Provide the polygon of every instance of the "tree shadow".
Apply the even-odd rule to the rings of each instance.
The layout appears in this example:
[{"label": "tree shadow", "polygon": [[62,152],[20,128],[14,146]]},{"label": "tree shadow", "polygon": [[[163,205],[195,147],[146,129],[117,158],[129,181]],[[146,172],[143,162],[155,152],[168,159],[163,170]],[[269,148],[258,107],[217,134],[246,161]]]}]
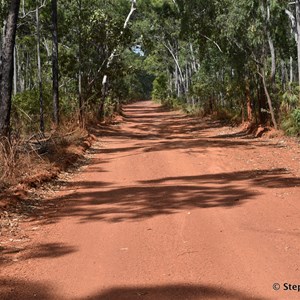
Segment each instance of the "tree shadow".
[{"label": "tree shadow", "polygon": [[99,153],[105,153],[134,151],[139,148],[146,152],[152,152],[181,149],[185,150],[199,148],[200,152],[208,148],[233,148],[242,147],[251,150],[261,146],[254,138],[250,144],[248,140],[242,138],[243,134],[235,133],[231,135],[204,136],[203,133],[212,128],[220,128],[224,125],[220,122],[207,119],[202,119],[195,117],[181,114],[175,115],[171,112],[158,106],[150,108],[146,108],[136,105],[130,105],[124,109],[124,120],[127,126],[122,128],[112,128],[110,127],[102,128],[94,135],[109,137],[114,137],[114,139],[126,140],[127,139],[138,142],[146,140],[147,143],[136,145],[126,148],[127,147],[99,150]]},{"label": "tree shadow", "polygon": [[211,285],[173,284],[168,285],[148,286],[114,287],[103,292],[99,292],[98,294],[87,297],[87,299],[94,300],[133,300],[137,299],[154,300],[194,300],[205,299],[222,300],[226,299],[237,300],[263,300],[267,298],[256,297],[248,293],[232,289],[226,289],[221,287]]},{"label": "tree shadow", "polygon": [[174,181],[180,182],[184,181],[188,182],[193,181],[201,181],[202,184],[212,184],[216,182],[216,180],[221,184],[228,184],[233,182],[244,181],[246,180],[250,182],[251,186],[257,186],[271,188],[287,188],[296,186],[300,184],[300,179],[295,177],[290,176],[290,173],[284,168],[275,168],[277,169],[239,171],[237,172],[225,173],[211,174],[207,174],[196,176],[189,176],[167,177],[159,179],[152,180],[140,181],[140,183],[145,184],[161,184],[166,183],[169,181],[175,182]]},{"label": "tree shadow", "polygon": [[33,300],[31,299],[49,300],[58,299],[54,293],[54,289],[47,284],[37,282],[33,282],[25,280],[13,278],[6,278],[2,277],[0,280],[0,300]]},{"label": "tree shadow", "polygon": [[93,300],[138,300],[142,299],[149,300],[196,300],[203,299],[222,300],[226,299],[235,300],[266,300],[267,298],[254,296],[246,292],[233,289],[226,289],[221,286],[198,284],[181,284],[155,285],[133,286],[125,286],[115,287],[79,298],[74,296],[71,298],[66,295],[60,295],[56,288],[49,284],[13,278],[0,278],[0,300],[30,300],[34,299],[47,300],[61,300],[65,299],[80,300],[86,299]]},{"label": "tree shadow", "polygon": [[[216,207],[222,207],[226,209],[232,209],[254,199],[261,193],[257,188],[291,188],[300,184],[300,179],[292,176],[284,169],[279,168],[272,170],[252,170],[235,172],[212,174],[208,174],[193,176],[182,176],[161,178],[153,180],[138,181],[135,186],[115,186],[107,184],[106,187],[94,190],[94,185],[89,182],[80,181],[80,191],[62,197],[51,199],[53,203],[62,201],[66,204],[63,209],[56,211],[46,211],[47,218],[55,222],[62,218],[72,216],[76,218],[82,223],[99,221],[112,223],[130,221],[137,221],[150,218],[161,215],[169,215],[200,208],[203,209],[208,209]],[[72,183],[72,187],[76,189],[76,183]]]},{"label": "tree shadow", "polygon": [[17,256],[17,261],[21,261],[33,259],[52,259],[64,256],[78,251],[77,247],[72,246],[62,243],[44,243],[46,244],[41,244],[28,247],[22,247],[8,246],[0,248],[0,265],[8,264],[13,261]]},{"label": "tree shadow", "polygon": [[52,258],[56,258],[64,256],[75,252],[79,250],[76,247],[68,245],[64,243],[44,243],[46,244],[41,244],[34,247],[30,249],[28,253],[24,255],[23,259],[27,259],[48,258],[46,259]]}]

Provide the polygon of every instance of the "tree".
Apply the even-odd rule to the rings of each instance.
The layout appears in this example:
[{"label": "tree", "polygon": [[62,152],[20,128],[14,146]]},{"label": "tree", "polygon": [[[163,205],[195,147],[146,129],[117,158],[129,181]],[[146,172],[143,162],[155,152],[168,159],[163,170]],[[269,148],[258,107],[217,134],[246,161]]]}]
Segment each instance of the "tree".
[{"label": "tree", "polygon": [[11,99],[12,95],[13,77],[13,61],[15,41],[18,17],[20,4],[20,0],[11,0],[7,19],[6,24],[5,32],[2,43],[1,63],[0,78],[0,118],[0,136],[9,137],[10,129]]},{"label": "tree", "polygon": [[57,0],[51,0],[52,16],[52,69],[53,91],[53,120],[55,125],[58,126],[60,121],[59,114],[59,75],[58,54],[58,36],[57,15]]},{"label": "tree", "polygon": [[[37,123],[46,133],[52,123],[58,126],[61,118],[73,119],[79,116],[79,124],[84,128],[85,120],[95,114],[103,116],[118,108],[120,103],[145,94],[147,98],[151,89],[153,97],[169,105],[180,105],[188,111],[200,110],[204,113],[224,114],[249,123],[271,124],[275,127],[277,122],[297,108],[300,101],[295,100],[297,73],[296,63],[297,55],[297,44],[293,41],[297,26],[299,1],[287,3],[279,0],[225,0],[221,1],[191,0],[96,0],[76,0],[64,1],[28,0],[21,2],[21,11],[15,53],[15,75],[14,80],[15,94],[12,100],[12,126],[24,126],[27,131],[38,130]],[[1,0],[0,13],[1,22],[8,16],[9,5]],[[37,46],[37,52],[31,50]]]},{"label": "tree", "polygon": [[[130,20],[133,14],[136,10],[136,0],[131,0],[131,7],[129,12],[120,31],[119,38],[119,40],[123,36],[125,31],[127,28]],[[101,118],[103,114],[103,109],[106,96],[107,92],[108,79],[108,75],[104,74],[102,81],[102,100],[100,104],[99,111],[99,117]],[[113,50],[110,55],[107,61],[106,65],[106,69],[109,69],[121,45],[117,45]]]},{"label": "tree", "polygon": [[38,72],[39,92],[40,114],[40,131],[43,133],[45,129],[44,118],[44,108],[43,89],[42,69],[41,57],[40,44],[40,16],[39,9],[40,11],[39,3],[36,4],[38,4],[36,8],[36,26],[37,46],[37,62]]}]

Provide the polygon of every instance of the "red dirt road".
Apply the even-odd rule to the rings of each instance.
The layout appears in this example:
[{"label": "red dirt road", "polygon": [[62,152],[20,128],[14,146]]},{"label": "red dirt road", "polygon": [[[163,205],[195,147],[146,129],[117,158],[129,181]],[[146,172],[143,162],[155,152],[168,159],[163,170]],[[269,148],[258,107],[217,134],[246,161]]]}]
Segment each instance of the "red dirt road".
[{"label": "red dirt road", "polygon": [[[220,299],[244,300],[251,299],[300,299],[300,292],[290,290],[284,291],[284,283],[300,286],[300,152],[299,147],[287,145],[284,141],[275,140],[251,139],[210,122],[206,123],[172,112],[167,112],[151,102],[140,102],[125,107],[125,122],[100,132],[98,141],[91,150],[91,159],[89,165],[72,179],[64,190],[55,194],[52,203],[64,202],[64,206],[48,216],[48,223],[33,233],[33,243],[30,249],[16,255],[18,262],[0,265],[0,299],[44,299],[76,299],[127,300],[143,299],[147,300]],[[281,284],[280,291],[273,291],[273,283]]]}]

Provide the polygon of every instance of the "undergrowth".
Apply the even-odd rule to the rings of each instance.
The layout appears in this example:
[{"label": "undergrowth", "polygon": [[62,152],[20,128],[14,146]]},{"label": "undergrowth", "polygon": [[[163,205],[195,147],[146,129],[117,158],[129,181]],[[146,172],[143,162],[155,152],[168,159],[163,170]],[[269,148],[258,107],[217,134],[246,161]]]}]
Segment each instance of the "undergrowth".
[{"label": "undergrowth", "polygon": [[282,128],[286,133],[287,134],[291,136],[299,136],[300,134],[300,108],[296,108],[289,114],[284,118],[281,124]]},{"label": "undergrowth", "polygon": [[56,131],[45,136],[40,134],[24,138],[14,137],[9,141],[4,139],[0,144],[0,189],[3,190],[21,183],[32,185],[36,185],[54,177],[61,171],[66,169],[69,165],[75,162],[83,153],[86,148],[90,146],[89,136],[86,130],[78,128],[67,127],[63,127]]},{"label": "undergrowth", "polygon": [[185,113],[189,115],[202,118],[208,116],[210,116],[213,120],[217,120],[228,123],[232,124],[237,125],[242,123],[242,119],[239,113],[237,113],[233,110],[223,107],[219,107],[215,108],[212,114],[209,109],[205,106],[198,103],[194,104],[187,104],[184,99],[170,97],[163,100],[154,99],[154,102],[159,103],[165,107],[169,109],[176,110],[181,110]]}]

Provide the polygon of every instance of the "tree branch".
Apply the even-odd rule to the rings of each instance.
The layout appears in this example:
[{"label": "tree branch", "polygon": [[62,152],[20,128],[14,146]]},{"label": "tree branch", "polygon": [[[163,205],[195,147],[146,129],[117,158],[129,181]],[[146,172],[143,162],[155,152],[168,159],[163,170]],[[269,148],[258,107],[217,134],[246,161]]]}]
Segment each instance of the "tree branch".
[{"label": "tree branch", "polygon": [[46,4],[47,0],[44,0],[44,1],[40,6],[33,10],[23,14],[23,15],[19,17],[19,19],[23,19],[27,17],[27,16],[31,14],[36,13],[36,10],[38,10],[46,6]]},{"label": "tree branch", "polygon": [[223,52],[221,48],[218,44],[218,43],[213,40],[205,35],[200,33],[201,36],[214,43],[215,45],[222,54]]}]

